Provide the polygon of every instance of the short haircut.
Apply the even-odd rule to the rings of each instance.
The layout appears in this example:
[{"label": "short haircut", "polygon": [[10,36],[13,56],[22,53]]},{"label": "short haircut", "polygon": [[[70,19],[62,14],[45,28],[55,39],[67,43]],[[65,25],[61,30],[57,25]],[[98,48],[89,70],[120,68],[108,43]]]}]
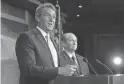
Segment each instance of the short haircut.
[{"label": "short haircut", "polygon": [[35,15],[36,16],[40,16],[41,15],[44,8],[50,8],[54,10],[56,13],[56,9],[52,3],[43,3],[45,4],[41,4],[36,8]]},{"label": "short haircut", "polygon": [[68,38],[70,35],[74,35],[76,38],[76,35],[72,33],[67,33],[63,34],[63,36],[61,37],[61,41],[64,42],[66,42]]}]

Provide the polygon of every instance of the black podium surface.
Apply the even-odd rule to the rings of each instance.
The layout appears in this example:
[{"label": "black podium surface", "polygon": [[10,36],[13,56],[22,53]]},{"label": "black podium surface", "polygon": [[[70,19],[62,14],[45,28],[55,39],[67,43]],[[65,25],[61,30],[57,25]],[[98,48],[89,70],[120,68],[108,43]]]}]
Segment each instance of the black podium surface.
[{"label": "black podium surface", "polygon": [[113,75],[103,75],[99,76],[82,76],[78,77],[68,76],[58,76],[55,81],[55,84],[124,84],[124,75],[117,75],[119,76]]}]

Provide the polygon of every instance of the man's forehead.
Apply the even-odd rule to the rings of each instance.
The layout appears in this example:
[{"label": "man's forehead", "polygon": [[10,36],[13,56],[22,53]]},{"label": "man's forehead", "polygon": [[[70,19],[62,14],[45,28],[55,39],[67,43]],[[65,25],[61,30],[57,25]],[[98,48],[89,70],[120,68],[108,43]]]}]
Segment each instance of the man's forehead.
[{"label": "man's forehead", "polygon": [[54,10],[53,9],[49,7],[45,7],[44,9],[43,7],[43,11],[46,13],[51,13],[51,11],[55,11],[54,12],[56,11]]},{"label": "man's forehead", "polygon": [[73,34],[68,34],[66,37],[67,41],[69,39],[77,39],[75,35]]}]

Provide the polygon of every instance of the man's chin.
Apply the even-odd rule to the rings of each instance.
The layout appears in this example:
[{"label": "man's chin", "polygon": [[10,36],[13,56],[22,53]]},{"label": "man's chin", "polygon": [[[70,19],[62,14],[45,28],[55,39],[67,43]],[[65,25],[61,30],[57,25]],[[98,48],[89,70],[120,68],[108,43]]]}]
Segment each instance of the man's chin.
[{"label": "man's chin", "polygon": [[51,31],[54,29],[52,27],[48,27],[48,30]]},{"label": "man's chin", "polygon": [[76,51],[77,48],[73,49],[72,50],[72,51]]},{"label": "man's chin", "polygon": [[77,50],[77,47],[72,48],[75,50]]}]

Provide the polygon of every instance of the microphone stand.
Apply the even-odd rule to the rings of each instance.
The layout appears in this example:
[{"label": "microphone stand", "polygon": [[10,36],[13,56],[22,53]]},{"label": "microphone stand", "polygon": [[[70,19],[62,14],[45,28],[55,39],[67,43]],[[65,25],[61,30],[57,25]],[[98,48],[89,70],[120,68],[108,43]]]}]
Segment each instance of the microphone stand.
[{"label": "microphone stand", "polygon": [[97,58],[96,61],[97,62],[105,67],[110,71],[112,75],[114,75],[111,69],[106,65],[99,60]]},{"label": "microphone stand", "polygon": [[96,75],[97,76],[98,76],[97,72],[95,70],[92,66],[88,61],[87,58],[84,57],[85,62],[88,64]]}]

